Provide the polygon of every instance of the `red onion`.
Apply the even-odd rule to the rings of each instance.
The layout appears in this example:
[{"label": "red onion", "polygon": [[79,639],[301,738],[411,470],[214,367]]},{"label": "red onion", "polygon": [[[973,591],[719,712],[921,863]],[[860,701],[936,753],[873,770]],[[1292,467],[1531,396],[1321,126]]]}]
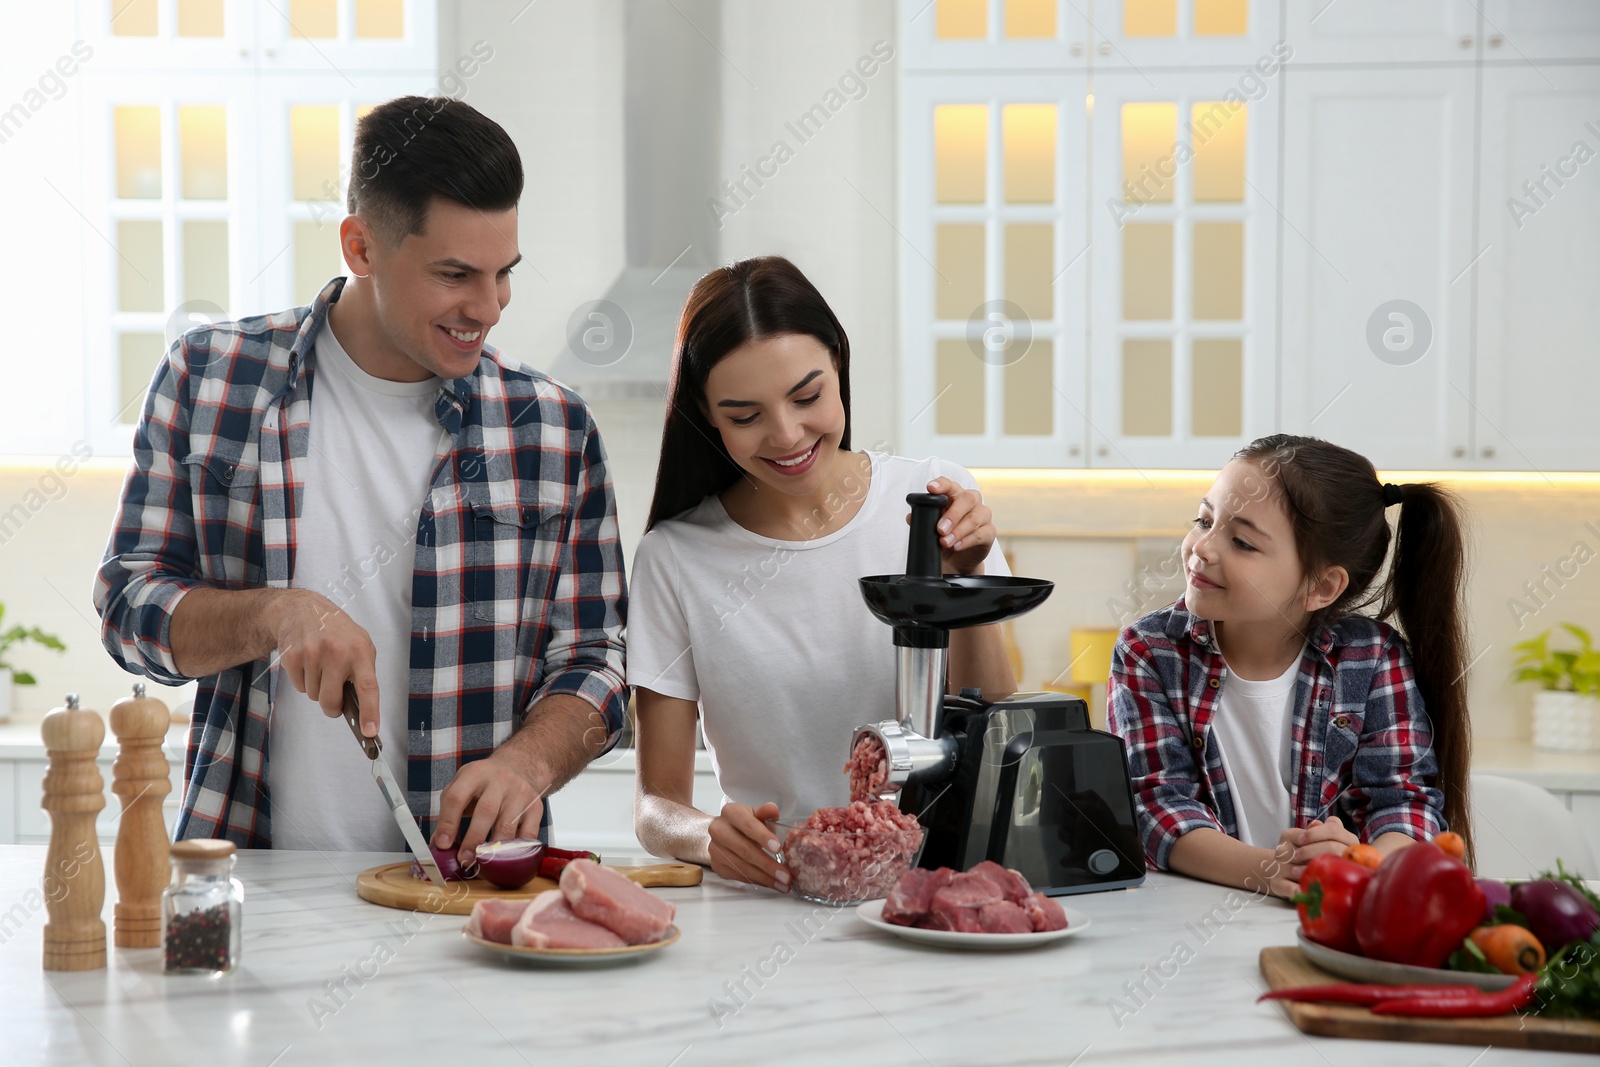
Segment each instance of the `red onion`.
[{"label": "red onion", "polygon": [[[455,850],[440,849],[429,843],[429,849],[441,874],[447,882],[472,880],[478,873],[478,864],[474,862],[465,866],[460,863]],[[413,860],[411,866],[411,875],[420,880],[429,880],[420,862]]]},{"label": "red onion", "polygon": [[1516,885],[1511,892],[1511,905],[1528,920],[1527,927],[1546,948],[1552,958],[1560,947],[1574,941],[1589,941],[1600,927],[1600,916],[1588,899],[1566,882],[1553,879],[1542,879]]},{"label": "red onion", "polygon": [[545,845],[537,839],[513,839],[483,843],[474,850],[480,876],[501,889],[520,889],[538,875]]}]

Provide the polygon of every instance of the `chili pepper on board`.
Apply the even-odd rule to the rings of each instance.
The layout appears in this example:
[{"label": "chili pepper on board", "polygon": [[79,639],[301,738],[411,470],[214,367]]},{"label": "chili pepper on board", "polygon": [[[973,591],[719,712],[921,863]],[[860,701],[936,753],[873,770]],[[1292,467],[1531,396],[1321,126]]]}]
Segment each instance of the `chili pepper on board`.
[{"label": "chili pepper on board", "polygon": [[1289,899],[1297,906],[1301,927],[1309,939],[1340,951],[1354,953],[1358,951],[1355,934],[1356,911],[1373,872],[1368,868],[1335,855],[1325,854],[1312,859],[1306,866],[1300,878],[1300,891]]},{"label": "chili pepper on board", "polygon": [[1529,973],[1519,977],[1515,983],[1503,990],[1491,993],[1474,990],[1475,996],[1463,997],[1455,996],[1443,997],[1432,994],[1384,1001],[1370,1006],[1374,1014],[1449,1018],[1488,1017],[1504,1015],[1528,1006],[1535,998],[1535,977]]},{"label": "chili pepper on board", "polygon": [[1392,852],[1371,877],[1356,913],[1356,938],[1362,955],[1372,959],[1431,968],[1441,968],[1472,930],[1480,924],[1486,906],[1483,892],[1476,884],[1469,869],[1430,842],[1418,842]]},{"label": "chili pepper on board", "polygon": [[597,863],[601,862],[600,854],[586,850],[567,850],[546,846],[542,855],[538,872],[541,877],[558,879],[563,869],[575,859],[588,859]]},{"label": "chili pepper on board", "polygon": [[1467,997],[1477,995],[1480,991],[1474,986],[1463,984],[1437,985],[1406,985],[1400,986],[1376,984],[1337,983],[1275,990],[1258,997],[1257,1003],[1267,1000],[1289,1000],[1299,1002],[1335,1003],[1370,1006],[1392,1000],[1402,1000],[1423,997]]}]

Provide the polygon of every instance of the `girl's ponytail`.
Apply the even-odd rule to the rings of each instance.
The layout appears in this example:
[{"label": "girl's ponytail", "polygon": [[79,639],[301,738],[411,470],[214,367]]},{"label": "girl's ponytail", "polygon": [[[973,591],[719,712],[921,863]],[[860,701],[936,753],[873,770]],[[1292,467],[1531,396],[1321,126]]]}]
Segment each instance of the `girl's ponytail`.
[{"label": "girl's ponytail", "polygon": [[1411,483],[1403,486],[1392,562],[1384,582],[1379,618],[1395,616],[1408,644],[1415,665],[1416,679],[1433,729],[1433,748],[1440,767],[1439,784],[1445,794],[1445,816],[1451,828],[1467,839],[1469,862],[1472,855],[1468,785],[1470,773],[1471,733],[1467,696],[1468,641],[1462,596],[1467,562],[1461,505],[1455,495],[1436,483]]}]

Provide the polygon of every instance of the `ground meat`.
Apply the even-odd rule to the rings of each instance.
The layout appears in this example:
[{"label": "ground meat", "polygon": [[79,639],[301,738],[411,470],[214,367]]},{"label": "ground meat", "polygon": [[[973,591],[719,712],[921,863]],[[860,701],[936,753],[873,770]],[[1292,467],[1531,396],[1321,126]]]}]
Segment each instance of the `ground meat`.
[{"label": "ground meat", "polygon": [[857,742],[844,769],[849,777],[850,796],[852,801],[870,800],[879,795],[888,781],[889,776],[886,752],[879,738],[871,734],[864,734]]},{"label": "ground meat", "polygon": [[783,843],[782,863],[791,871],[796,890],[807,898],[837,905],[883,898],[913,863],[922,842],[923,832],[916,820],[887,801],[855,801],[845,807],[818,809],[803,823],[789,830]]}]

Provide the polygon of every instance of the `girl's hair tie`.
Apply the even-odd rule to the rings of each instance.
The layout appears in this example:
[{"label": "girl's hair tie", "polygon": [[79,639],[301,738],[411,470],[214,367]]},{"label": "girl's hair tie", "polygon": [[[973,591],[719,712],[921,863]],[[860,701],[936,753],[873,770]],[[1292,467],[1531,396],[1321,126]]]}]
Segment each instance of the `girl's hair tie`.
[{"label": "girl's hair tie", "polygon": [[1403,502],[1405,494],[1403,488],[1399,485],[1391,483],[1384,483],[1382,487],[1383,503],[1386,508]]}]

